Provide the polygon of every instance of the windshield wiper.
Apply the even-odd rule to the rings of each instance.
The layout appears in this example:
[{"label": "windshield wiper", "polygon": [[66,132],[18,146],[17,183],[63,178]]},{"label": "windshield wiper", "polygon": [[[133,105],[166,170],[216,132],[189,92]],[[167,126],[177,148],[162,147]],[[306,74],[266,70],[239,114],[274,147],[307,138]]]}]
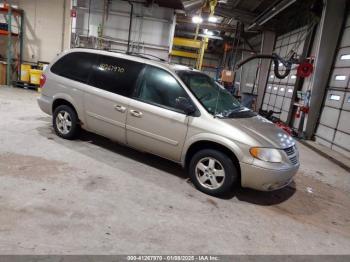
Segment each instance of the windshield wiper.
[{"label": "windshield wiper", "polygon": [[244,111],[246,108],[242,106],[238,106],[236,107],[231,110],[230,109],[230,113],[240,111]]},{"label": "windshield wiper", "polygon": [[238,106],[230,110],[226,110],[222,112],[218,112],[214,114],[214,117],[218,117],[225,118],[229,117],[231,113],[237,112],[239,110],[243,108],[244,107]]},{"label": "windshield wiper", "polygon": [[257,115],[258,114],[249,109],[241,106],[235,110],[231,111],[227,116],[229,118],[247,118],[252,117]]}]

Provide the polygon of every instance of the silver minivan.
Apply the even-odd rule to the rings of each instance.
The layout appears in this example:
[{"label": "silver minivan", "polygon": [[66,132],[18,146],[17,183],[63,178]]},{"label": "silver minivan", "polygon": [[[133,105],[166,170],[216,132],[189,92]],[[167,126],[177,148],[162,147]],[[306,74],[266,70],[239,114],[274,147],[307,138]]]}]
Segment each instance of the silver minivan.
[{"label": "silver minivan", "polygon": [[37,103],[44,112],[53,116],[53,126],[57,135],[66,139],[74,139],[81,128],[142,151],[151,153],[181,164],[187,171],[194,185],[200,190],[211,195],[221,195],[231,190],[234,185],[267,191],[279,189],[289,184],[299,168],[298,153],[295,142],[289,135],[269,121],[244,107],[228,92],[207,75],[191,68],[152,60],[140,55],[129,55],[98,50],[82,49],[67,50],[56,58],[44,72],[41,81],[42,91]]}]

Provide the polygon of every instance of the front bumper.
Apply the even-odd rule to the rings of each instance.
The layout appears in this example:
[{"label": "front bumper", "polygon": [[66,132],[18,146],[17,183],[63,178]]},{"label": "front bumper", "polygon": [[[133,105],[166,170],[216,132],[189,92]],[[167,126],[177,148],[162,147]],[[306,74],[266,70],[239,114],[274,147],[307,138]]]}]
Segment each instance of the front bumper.
[{"label": "front bumper", "polygon": [[262,191],[270,191],[279,189],[284,187],[288,185],[292,181],[293,177],[297,172],[299,168],[300,164],[295,165],[290,168],[278,170],[279,169],[268,169],[249,164],[244,163],[240,163],[241,169],[241,183],[242,187],[250,188]]},{"label": "front bumper", "polygon": [[39,106],[41,110],[47,114],[52,115],[52,100],[54,100],[50,97],[46,96],[42,94],[41,95],[41,96],[37,98],[37,101]]}]

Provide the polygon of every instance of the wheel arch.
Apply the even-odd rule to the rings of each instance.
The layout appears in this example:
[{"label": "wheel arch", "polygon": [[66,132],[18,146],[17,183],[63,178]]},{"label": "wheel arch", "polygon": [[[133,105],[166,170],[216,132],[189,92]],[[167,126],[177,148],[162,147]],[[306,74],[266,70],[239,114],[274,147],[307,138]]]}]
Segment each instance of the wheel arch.
[{"label": "wheel arch", "polygon": [[61,105],[65,105],[69,106],[74,110],[78,117],[79,121],[81,121],[81,117],[77,109],[77,107],[74,102],[72,98],[66,95],[62,95],[64,96],[55,96],[53,101],[52,104],[52,116],[54,112],[54,111],[57,107]]},{"label": "wheel arch", "polygon": [[65,105],[72,107],[72,110],[73,108],[76,112],[76,110],[73,104],[66,100],[61,98],[57,98],[57,99],[53,101],[52,108],[52,112],[54,112],[54,111],[58,106]]},{"label": "wheel arch", "polygon": [[191,144],[188,148],[184,157],[182,165],[187,169],[193,155],[197,152],[203,149],[214,149],[223,152],[227,155],[232,159],[235,166],[236,167],[239,174],[239,178],[241,175],[241,170],[240,166],[239,159],[235,153],[229,148],[215,141],[205,140],[200,140]]}]

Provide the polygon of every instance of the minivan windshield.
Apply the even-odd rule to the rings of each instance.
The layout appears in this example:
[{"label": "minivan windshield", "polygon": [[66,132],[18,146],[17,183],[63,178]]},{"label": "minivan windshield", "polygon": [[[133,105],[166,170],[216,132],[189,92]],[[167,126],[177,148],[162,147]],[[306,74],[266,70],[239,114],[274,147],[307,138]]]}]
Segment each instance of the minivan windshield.
[{"label": "minivan windshield", "polygon": [[181,79],[206,109],[207,111],[215,116],[223,118],[248,117],[254,116],[255,114],[247,108],[243,107],[237,99],[232,96],[226,89],[207,75],[199,72],[188,71],[182,70],[184,71],[178,71],[177,73]]}]

